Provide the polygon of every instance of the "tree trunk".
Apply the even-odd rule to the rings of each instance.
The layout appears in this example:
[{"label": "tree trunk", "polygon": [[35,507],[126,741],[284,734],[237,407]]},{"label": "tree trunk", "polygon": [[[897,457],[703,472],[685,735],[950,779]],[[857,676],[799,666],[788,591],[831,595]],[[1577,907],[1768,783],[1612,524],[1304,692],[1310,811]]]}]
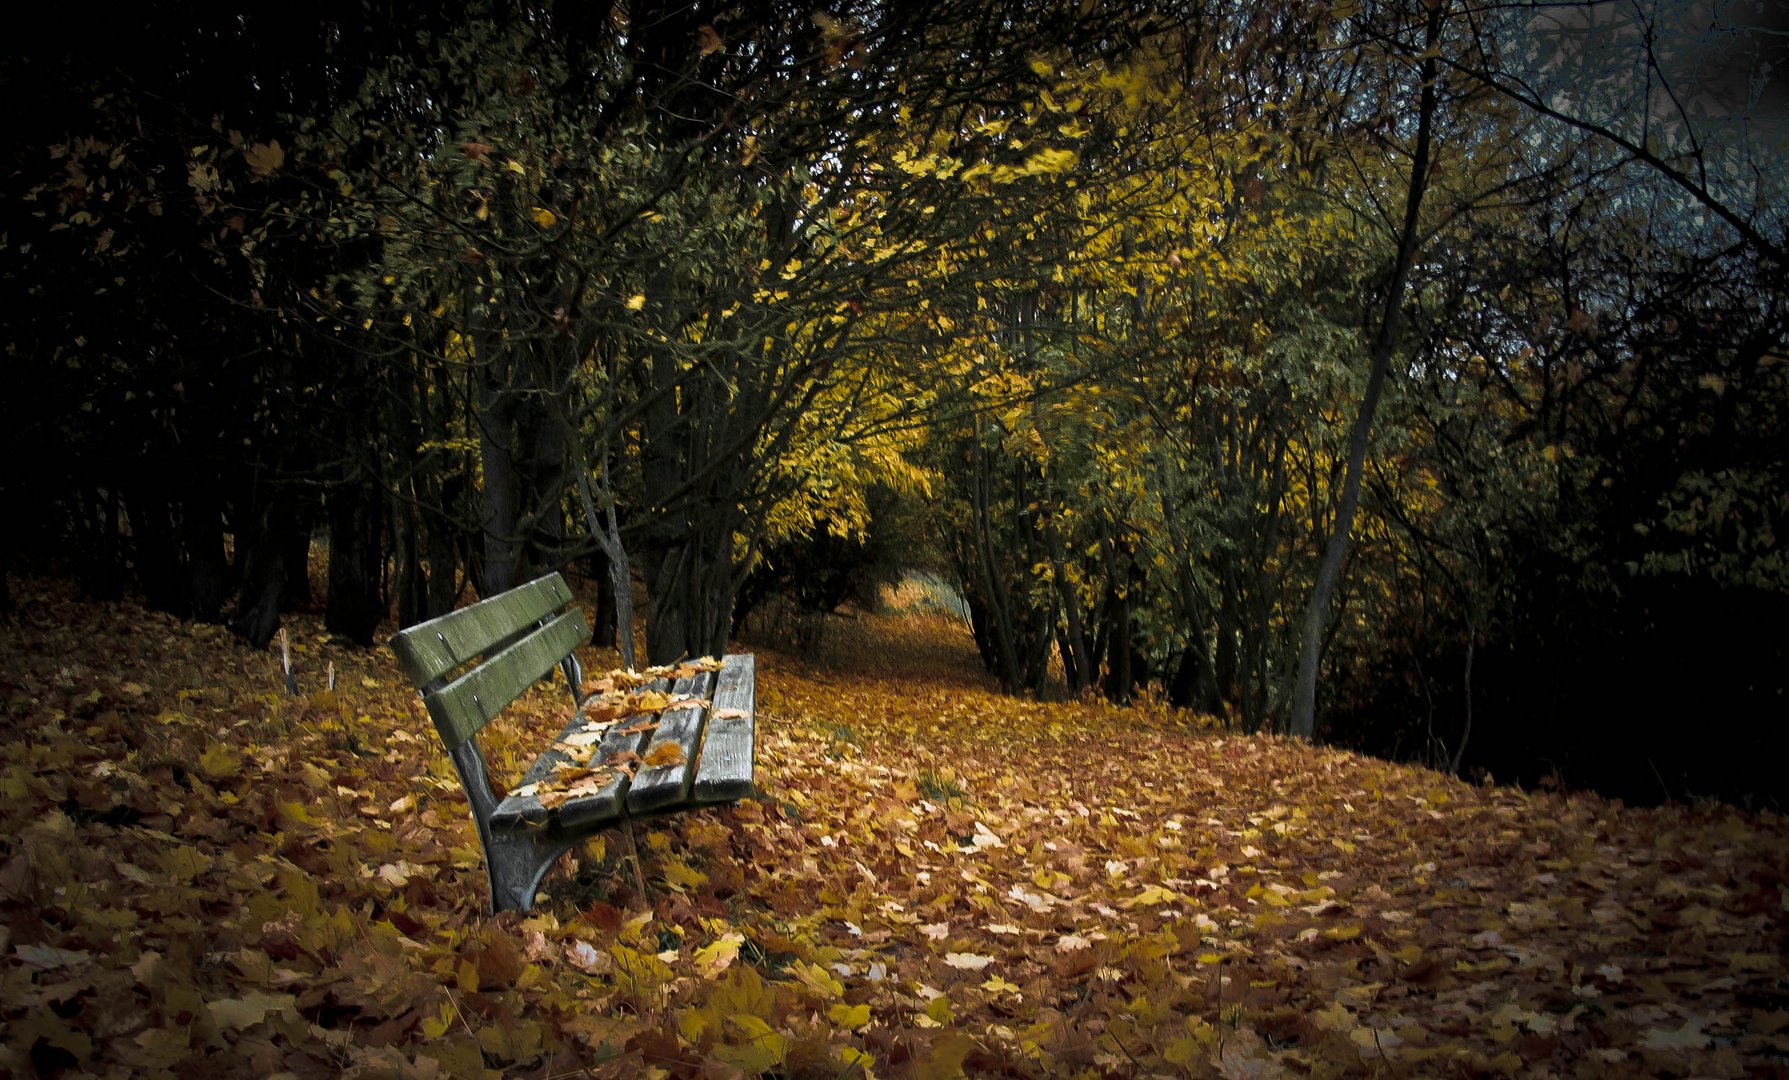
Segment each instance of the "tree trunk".
[{"label": "tree trunk", "polygon": [[1014,633],[1012,606],[993,547],[991,503],[991,471],[979,447],[979,430],[970,441],[973,528],[977,557],[988,586],[987,605],[992,618],[989,623],[993,648],[998,658],[998,677],[1008,693],[1017,693],[1022,686],[1020,666]]},{"label": "tree trunk", "polygon": [[245,536],[239,531],[238,544],[248,547],[241,557],[243,567],[235,610],[228,628],[254,648],[266,648],[280,624],[280,605],[285,585],[285,551],[289,544],[288,529],[295,527],[294,516],[282,504],[284,499],[276,494],[261,514],[252,533]]},{"label": "tree trunk", "polygon": [[1455,775],[1459,773],[1466,747],[1472,733],[1473,715],[1473,687],[1472,680],[1477,632],[1469,620],[1463,672],[1463,719],[1461,735],[1449,763],[1449,772]]},{"label": "tree trunk", "polygon": [[415,507],[394,499],[392,503],[394,555],[396,566],[397,620],[400,627],[411,626],[428,618],[427,601],[428,581],[420,553],[420,527]]},{"label": "tree trunk", "polygon": [[[311,514],[297,514],[284,538],[285,547],[282,553],[285,577],[281,600],[281,611],[291,611],[306,607],[314,602],[308,574],[312,537]],[[330,561],[334,560],[333,548],[330,553]]]},{"label": "tree trunk", "polygon": [[385,613],[380,579],[382,570],[380,492],[359,477],[351,477],[337,485],[329,494],[329,554],[325,628],[331,633],[363,646],[373,645],[374,633]]},{"label": "tree trunk", "polygon": [[480,459],[483,479],[480,509],[482,556],[477,581],[481,596],[494,596],[513,587],[517,582],[521,547],[517,535],[519,508],[524,496],[516,443],[516,393],[512,386],[515,355],[494,333],[475,333],[479,363],[477,411]]},{"label": "tree trunk", "polygon": [[184,618],[191,613],[189,591],[183,587],[184,574],[168,499],[158,483],[152,480],[133,487],[126,501],[126,514],[131,530],[133,562],[137,580],[144,591],[147,604],[151,609]]},{"label": "tree trunk", "polygon": [[1426,29],[1417,134],[1399,243],[1374,343],[1367,385],[1351,432],[1340,503],[1301,626],[1301,643],[1289,722],[1290,733],[1304,739],[1314,738],[1316,685],[1321,663],[1323,633],[1333,596],[1339,583],[1361,488],[1365,460],[1373,422],[1399,332],[1405,287],[1420,243],[1420,212],[1429,177],[1432,131],[1437,105],[1438,47],[1446,5],[1438,1],[1430,7]]},{"label": "tree trunk", "polygon": [[117,600],[123,597],[123,570],[119,556],[121,533],[119,495],[114,487],[104,490],[90,488],[79,492],[78,499],[80,526],[88,535],[80,542],[81,560],[80,580],[82,593],[96,599]]},{"label": "tree trunk", "polygon": [[218,622],[229,590],[229,570],[224,550],[222,524],[223,506],[215,487],[200,484],[189,493],[181,519],[181,530],[186,554],[188,591],[191,603],[190,612],[194,619],[204,622]]},{"label": "tree trunk", "polygon": [[[624,666],[632,670],[636,665],[633,631],[634,614],[631,581],[631,563],[621,536],[609,476],[607,451],[601,459],[602,499],[603,514],[599,516],[597,502],[590,481],[590,471],[586,465],[578,468],[578,494],[590,533],[599,545],[608,576],[607,593],[610,603],[610,630]],[[603,605],[600,598],[605,590],[600,588],[596,634],[603,634]]]}]

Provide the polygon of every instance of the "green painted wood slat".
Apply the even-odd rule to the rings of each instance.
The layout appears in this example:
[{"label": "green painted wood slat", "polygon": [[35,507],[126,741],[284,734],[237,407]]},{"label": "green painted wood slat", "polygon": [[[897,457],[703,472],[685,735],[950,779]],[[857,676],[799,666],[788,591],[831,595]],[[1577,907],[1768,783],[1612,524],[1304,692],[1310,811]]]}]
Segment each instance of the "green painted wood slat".
[{"label": "green painted wood slat", "polygon": [[449,752],[476,735],[500,711],[590,636],[582,613],[573,608],[511,644],[443,688],[423,692],[424,701]]},{"label": "green painted wood slat", "polygon": [[507,641],[521,630],[569,606],[573,595],[560,574],[553,573],[506,592],[403,630],[391,638],[391,646],[414,685],[424,688]]}]

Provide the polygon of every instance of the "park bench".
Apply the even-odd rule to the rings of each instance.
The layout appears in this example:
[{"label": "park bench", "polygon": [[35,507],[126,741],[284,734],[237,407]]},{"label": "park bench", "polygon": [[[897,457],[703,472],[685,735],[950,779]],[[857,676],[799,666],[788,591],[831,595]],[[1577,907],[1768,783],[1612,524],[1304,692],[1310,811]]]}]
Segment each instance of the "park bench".
[{"label": "park bench", "polygon": [[[755,659],[749,654],[727,655],[716,672],[687,664],[685,676],[653,685],[670,700],[653,725],[650,716],[634,716],[602,726],[584,716],[593,701],[582,694],[583,672],[574,651],[591,633],[564,580],[556,573],[398,632],[391,640],[392,649],[420,693],[462,782],[485,854],[492,910],[530,910],[541,879],[558,858],[586,837],[634,818],[735,801],[753,794]],[[477,734],[508,705],[557,666],[570,686],[574,707],[572,720],[507,795],[494,791]],[[586,778],[570,788],[547,786],[574,768]],[[593,769],[576,769],[582,757]]]}]

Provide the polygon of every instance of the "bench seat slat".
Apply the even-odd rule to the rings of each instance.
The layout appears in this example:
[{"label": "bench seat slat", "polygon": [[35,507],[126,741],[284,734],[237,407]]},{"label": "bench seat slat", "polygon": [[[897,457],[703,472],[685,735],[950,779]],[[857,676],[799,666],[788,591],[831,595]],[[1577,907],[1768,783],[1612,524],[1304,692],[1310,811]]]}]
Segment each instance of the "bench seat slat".
[{"label": "bench seat slat", "polygon": [[[556,827],[562,829],[594,829],[624,816],[627,795],[632,785],[626,771],[618,771],[614,777],[594,794],[570,800],[552,808],[543,807],[537,795],[507,796],[498,806],[492,817],[492,827],[507,829]],[[604,761],[628,753],[641,754],[649,735],[625,730],[652,719],[648,714],[630,717],[617,722],[604,733],[591,759],[592,766],[600,768]],[[517,784],[517,789],[548,779],[560,764],[568,760],[564,754],[550,746],[535,762]],[[580,714],[554,739],[557,743],[586,728],[586,721]],[[646,689],[665,690],[665,682],[658,680],[647,685]]]},{"label": "bench seat slat", "polygon": [[749,797],[754,793],[753,772],[755,716],[755,657],[750,653],[726,655],[713,693],[705,740],[699,757],[691,798],[696,803],[728,802]]},{"label": "bench seat slat", "polygon": [[423,693],[424,701],[449,752],[471,738],[504,708],[590,635],[582,614],[573,608],[505,648],[445,687]]},{"label": "bench seat slat", "polygon": [[[707,709],[701,705],[664,711],[643,755],[650,757],[661,746],[674,744],[681,749],[684,760],[680,763],[654,767],[642,767],[629,789],[627,800],[629,814],[639,815],[673,807],[687,802],[691,786],[692,767],[697,758]],[[677,680],[670,693],[673,698],[705,698],[712,689],[713,675],[707,671],[694,676]]]},{"label": "bench seat slat", "polygon": [[411,681],[421,689],[486,653],[518,632],[569,605],[574,597],[560,574],[554,573],[471,605],[401,630],[390,643]]}]

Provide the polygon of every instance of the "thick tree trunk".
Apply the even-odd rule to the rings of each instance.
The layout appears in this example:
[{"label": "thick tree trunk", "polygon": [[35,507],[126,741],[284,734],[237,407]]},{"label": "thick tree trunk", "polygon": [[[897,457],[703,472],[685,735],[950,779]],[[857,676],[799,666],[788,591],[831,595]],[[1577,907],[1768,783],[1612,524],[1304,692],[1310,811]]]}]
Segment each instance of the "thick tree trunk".
[{"label": "thick tree trunk", "polygon": [[1429,177],[1432,131],[1438,97],[1439,40],[1446,4],[1438,0],[1430,8],[1426,30],[1417,133],[1398,248],[1373,347],[1368,380],[1350,436],[1342,493],[1330,536],[1302,622],[1300,648],[1289,720],[1290,734],[1307,739],[1314,738],[1316,685],[1320,667],[1324,626],[1329,617],[1331,600],[1339,584],[1359,498],[1371,429],[1399,332],[1406,283],[1420,243],[1420,212]]},{"label": "thick tree trunk", "polygon": [[460,571],[462,564],[461,553],[469,549],[469,538],[465,529],[457,524],[469,519],[461,514],[464,501],[451,491],[463,485],[443,483],[438,490],[438,512],[422,517],[424,553],[427,572],[427,615],[432,618],[454,610],[461,591]]},{"label": "thick tree trunk", "polygon": [[205,622],[220,622],[222,609],[229,592],[229,570],[224,548],[222,524],[223,506],[215,487],[200,484],[189,493],[180,524],[187,561],[188,594],[191,602],[190,613],[194,619]]},{"label": "thick tree trunk", "polygon": [[997,676],[1008,693],[1017,693],[1023,685],[1014,628],[1014,612],[995,551],[992,530],[991,491],[992,479],[986,458],[979,450],[979,431],[973,435],[970,442],[973,528],[977,557],[987,585],[987,605],[992,616],[988,627],[994,651],[998,659]]},{"label": "thick tree trunk", "polygon": [[190,593],[184,586],[185,575],[168,500],[165,494],[153,480],[133,488],[126,501],[126,514],[131,530],[133,562],[137,581],[144,591],[147,605],[153,610],[164,612],[183,618],[191,614]]},{"label": "thick tree trunk", "polygon": [[254,648],[266,648],[280,624],[280,604],[285,588],[285,550],[290,545],[286,531],[295,526],[292,515],[282,504],[277,494],[272,504],[263,511],[255,529],[248,536],[238,535],[238,545],[246,545],[246,552],[241,553],[242,573],[235,609],[228,628]]},{"label": "thick tree trunk", "polygon": [[119,497],[115,487],[107,490],[87,489],[79,494],[80,518],[79,527],[87,534],[80,545],[81,555],[80,583],[83,594],[97,599],[116,600],[122,598],[124,589],[123,565],[120,557],[121,527]]},{"label": "thick tree trunk", "polygon": [[1074,584],[1068,575],[1066,553],[1059,533],[1046,510],[1042,528],[1059,601],[1063,606],[1066,626],[1064,636],[1069,652],[1064,658],[1071,696],[1093,685],[1097,674],[1091,661],[1085,626]]},{"label": "thick tree trunk", "polygon": [[380,541],[382,529],[380,492],[358,477],[340,482],[329,494],[329,556],[325,627],[329,632],[366,647],[373,644],[375,630],[385,614],[381,588],[382,556]]},{"label": "thick tree trunk", "polygon": [[480,521],[483,558],[479,570],[478,585],[481,595],[489,597],[510,589],[516,584],[520,550],[516,535],[517,513],[521,498],[521,483],[514,456],[513,407],[506,392],[492,389],[480,406],[480,447],[483,478]]},{"label": "thick tree trunk", "polygon": [[[295,514],[293,522],[284,539],[285,546],[282,555],[285,577],[281,600],[281,611],[292,611],[309,606],[314,600],[308,575],[312,538],[312,522],[310,513]],[[333,562],[333,549],[329,555]]]},{"label": "thick tree trunk", "polygon": [[413,507],[394,500],[392,508],[394,559],[396,567],[397,620],[400,627],[410,626],[429,617],[427,611],[428,577],[421,558],[418,515]]}]

